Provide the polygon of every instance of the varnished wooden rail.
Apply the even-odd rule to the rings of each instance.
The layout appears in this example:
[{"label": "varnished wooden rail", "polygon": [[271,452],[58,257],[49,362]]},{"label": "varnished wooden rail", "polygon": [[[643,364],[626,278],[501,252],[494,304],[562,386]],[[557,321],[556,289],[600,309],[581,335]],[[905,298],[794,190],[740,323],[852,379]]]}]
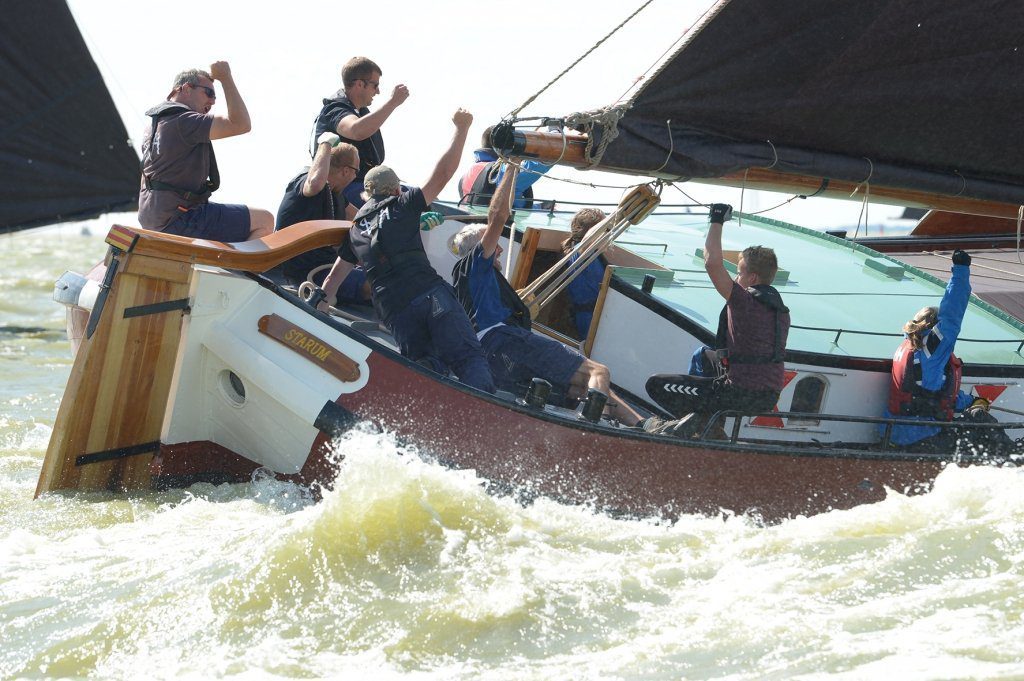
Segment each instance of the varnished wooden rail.
[{"label": "varnished wooden rail", "polygon": [[263,272],[302,253],[318,247],[339,245],[346,239],[351,223],[347,221],[318,220],[300,223],[257,240],[233,243],[195,239],[134,227],[115,225],[108,234],[106,242],[134,255],[143,255],[175,261],[211,265],[231,269],[254,272]]}]

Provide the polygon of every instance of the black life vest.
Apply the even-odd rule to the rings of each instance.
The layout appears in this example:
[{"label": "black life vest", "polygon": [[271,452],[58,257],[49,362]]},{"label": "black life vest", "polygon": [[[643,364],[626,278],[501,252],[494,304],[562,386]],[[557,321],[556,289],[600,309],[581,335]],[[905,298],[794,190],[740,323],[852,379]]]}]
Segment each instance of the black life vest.
[{"label": "black life vest", "polygon": [[784,349],[782,343],[782,325],[781,314],[788,313],[789,309],[784,304],[780,293],[773,287],[769,285],[756,285],[746,289],[756,301],[772,310],[774,319],[774,332],[773,351],[771,355],[745,355],[729,353],[727,349],[728,313],[728,304],[724,305],[720,313],[716,336],[716,347],[723,364],[727,369],[730,364],[782,364],[784,357]]},{"label": "black life vest", "polygon": [[[487,206],[497,189],[497,183],[490,179],[495,168],[501,165],[501,161],[481,161],[474,164],[459,183],[460,200],[464,199],[467,205]],[[532,186],[523,191],[524,208],[531,208],[533,204],[533,193]]]},{"label": "black life vest", "polygon": [[[146,189],[160,191],[172,191],[178,194],[186,201],[201,201],[206,199],[220,187],[220,177],[212,142],[206,142],[209,146],[209,164],[206,179],[201,187],[195,188],[189,188],[179,187],[159,180],[149,175],[143,175]],[[150,144],[154,144],[158,124],[160,119],[193,111],[182,103],[166,101],[145,113],[152,118]]]},{"label": "black life vest", "polygon": [[[495,278],[498,285],[501,303],[507,308],[511,310],[511,315],[503,323],[531,330],[532,322],[529,309],[503,275],[495,269]],[[453,286],[456,295],[476,328],[475,311],[470,284],[470,270],[474,255],[472,251],[471,253],[458,261],[452,271]]]},{"label": "black life vest", "polygon": [[366,230],[369,236],[369,246],[367,256],[362,258],[365,271],[371,283],[397,268],[408,270],[415,268],[423,268],[433,273],[433,269],[422,247],[395,253],[387,252],[380,240],[381,214],[386,208],[398,200],[398,196],[391,196],[373,204],[366,204],[355,217],[353,222],[361,228],[369,221]]},{"label": "black life vest", "polygon": [[[895,416],[919,416],[949,421],[953,418],[957,394],[960,388],[962,372],[962,361],[952,353],[944,368],[944,383],[938,390],[926,390],[919,383],[922,377],[921,363],[917,358],[917,353],[909,338],[904,340],[894,355],[888,403],[889,413]],[[934,333],[929,333],[925,344],[937,345],[941,339]]]}]

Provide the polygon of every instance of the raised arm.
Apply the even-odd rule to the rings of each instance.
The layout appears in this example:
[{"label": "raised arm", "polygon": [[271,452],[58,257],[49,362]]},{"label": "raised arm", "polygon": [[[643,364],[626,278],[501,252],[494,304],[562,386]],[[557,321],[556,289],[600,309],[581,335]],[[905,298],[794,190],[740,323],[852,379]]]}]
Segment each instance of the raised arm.
[{"label": "raised arm", "polygon": [[400,84],[395,86],[391,96],[387,102],[375,111],[363,116],[347,115],[339,121],[336,132],[343,137],[357,142],[368,138],[379,130],[392,113],[410,96],[406,85]]},{"label": "raised arm", "polygon": [[472,114],[460,108],[453,115],[452,120],[456,129],[448,148],[442,155],[428,179],[421,188],[425,200],[428,205],[434,201],[446,184],[450,181],[457,169],[466,140],[468,131],[473,119]]},{"label": "raised arm", "polygon": [[713,284],[722,297],[728,300],[733,289],[733,280],[724,265],[721,243],[723,224],[731,218],[732,207],[726,204],[713,204],[709,214],[710,224],[705,244],[704,253],[705,268]]},{"label": "raised arm", "polygon": [[961,250],[956,250],[952,257],[951,277],[948,283],[939,306],[937,328],[941,336],[941,340],[935,352],[946,357],[951,353],[961,331],[963,319],[966,313],[972,288],[970,282],[970,273],[971,255]]},{"label": "raised arm", "polygon": [[218,61],[210,65],[210,74],[212,79],[220,82],[223,92],[227,110],[227,116],[215,115],[212,125],[210,136],[211,140],[225,138],[246,133],[251,130],[251,122],[247,108],[234,82],[228,62],[224,61]]},{"label": "raised arm", "polygon": [[487,226],[481,239],[481,245],[483,256],[488,259],[494,252],[501,235],[502,230],[510,214],[509,201],[512,188],[515,184],[515,171],[505,172],[490,202],[488,213]]},{"label": "raised arm", "polygon": [[331,153],[332,148],[341,141],[337,134],[325,132],[320,135],[315,156],[302,188],[302,193],[306,198],[315,196],[321,192],[327,183],[330,169]]}]

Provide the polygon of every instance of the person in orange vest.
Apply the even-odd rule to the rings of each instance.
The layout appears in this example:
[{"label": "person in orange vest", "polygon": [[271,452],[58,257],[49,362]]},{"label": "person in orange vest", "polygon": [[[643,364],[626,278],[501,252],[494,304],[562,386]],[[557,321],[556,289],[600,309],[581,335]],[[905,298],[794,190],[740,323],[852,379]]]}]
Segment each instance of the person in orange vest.
[{"label": "person in orange vest", "polygon": [[[490,146],[492,127],[487,127],[482,136],[481,147],[473,151],[475,162],[459,180],[460,203],[472,206],[488,206],[507,169]],[[534,194],[531,186],[552,167],[531,159],[520,161],[520,168],[513,191],[515,198],[513,208],[532,208]]]},{"label": "person in orange vest", "polygon": [[[962,362],[953,354],[971,294],[970,275],[971,255],[961,250],[955,250],[952,256],[951,277],[938,307],[925,307],[903,326],[906,337],[894,353],[889,392],[884,416],[929,421],[952,421],[956,412],[975,409],[987,410],[988,402],[982,398],[974,399],[960,389]],[[950,451],[956,447],[957,434],[954,429],[930,425],[911,425],[897,424],[892,427],[891,445],[916,451]]]}]

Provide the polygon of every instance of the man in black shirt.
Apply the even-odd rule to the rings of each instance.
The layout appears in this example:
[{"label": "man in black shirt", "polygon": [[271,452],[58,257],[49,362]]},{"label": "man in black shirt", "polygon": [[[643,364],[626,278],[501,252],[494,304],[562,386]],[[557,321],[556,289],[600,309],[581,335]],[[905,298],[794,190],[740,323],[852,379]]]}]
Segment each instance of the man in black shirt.
[{"label": "man in black shirt", "polygon": [[[293,178],[287,186],[278,211],[275,232],[297,223],[312,220],[350,220],[356,215],[356,209],[348,203],[342,193],[355,177],[359,166],[359,152],[353,145],[342,142],[337,134],[330,132],[320,134],[316,153],[309,169]],[[282,264],[281,269],[286,279],[293,284],[299,284],[308,279],[311,271],[325,265],[332,265],[336,258],[336,248],[322,247],[299,255]],[[326,270],[313,281],[321,282],[326,274]]]},{"label": "man in black shirt", "polygon": [[[371,168],[381,164],[385,158],[384,144],[380,128],[397,107],[401,105],[410,95],[404,83],[394,87],[390,98],[378,110],[371,113],[368,107],[380,90],[381,69],[370,59],[363,57],[354,57],[347,62],[342,69],[343,88],[330,97],[323,100],[323,106],[315,122],[311,140],[318,140],[324,132],[333,132],[340,136],[342,141],[354,144],[359,150],[361,165],[354,180],[345,191],[346,199],[358,208],[363,205],[362,193],[365,174]],[[311,144],[310,154],[315,155],[315,146]]]},{"label": "man in black shirt", "polygon": [[356,262],[362,262],[370,281],[374,307],[404,356],[423,362],[444,374],[449,367],[462,382],[488,392],[495,392],[492,376],[471,323],[449,284],[436,273],[426,256],[420,234],[420,217],[456,172],[472,119],[470,112],[458,109],[452,117],[457,131],[423,187],[401,188],[397,175],[388,166],[378,166],[366,174],[365,187],[370,198],[357,214],[348,238],[338,249],[339,258],[322,286],[330,301],[340,282]]}]

